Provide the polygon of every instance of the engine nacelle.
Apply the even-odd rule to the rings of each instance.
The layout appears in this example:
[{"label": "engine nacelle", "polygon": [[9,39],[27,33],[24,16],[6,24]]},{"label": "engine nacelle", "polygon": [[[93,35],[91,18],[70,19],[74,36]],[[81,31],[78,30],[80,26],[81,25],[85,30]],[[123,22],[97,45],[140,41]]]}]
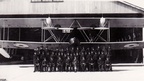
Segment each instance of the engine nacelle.
[{"label": "engine nacelle", "polygon": [[80,43],[79,39],[78,39],[76,37],[70,38],[69,42],[70,44],[71,45],[76,45],[74,46],[80,45]]}]

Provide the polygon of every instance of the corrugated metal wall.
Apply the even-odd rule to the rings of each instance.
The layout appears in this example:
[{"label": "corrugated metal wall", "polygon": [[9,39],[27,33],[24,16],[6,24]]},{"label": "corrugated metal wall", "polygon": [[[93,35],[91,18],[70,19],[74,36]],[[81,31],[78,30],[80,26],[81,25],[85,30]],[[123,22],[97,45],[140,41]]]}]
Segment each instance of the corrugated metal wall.
[{"label": "corrugated metal wall", "polygon": [[78,13],[138,13],[139,11],[134,8],[127,6],[117,1],[101,1],[85,0],[78,1],[76,0],[65,0],[62,2],[53,2],[47,3],[49,2],[45,3],[31,3],[31,0],[3,0],[1,1],[0,2],[0,14],[52,14],[69,13],[75,13],[73,14]]}]

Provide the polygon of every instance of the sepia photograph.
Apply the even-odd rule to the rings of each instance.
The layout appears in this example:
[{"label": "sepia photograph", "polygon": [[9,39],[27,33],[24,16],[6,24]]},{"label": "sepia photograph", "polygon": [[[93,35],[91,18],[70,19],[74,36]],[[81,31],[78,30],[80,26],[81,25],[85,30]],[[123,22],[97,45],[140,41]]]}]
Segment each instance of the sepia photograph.
[{"label": "sepia photograph", "polygon": [[128,81],[144,81],[144,48],[144,1],[124,0],[0,0],[0,81]]}]

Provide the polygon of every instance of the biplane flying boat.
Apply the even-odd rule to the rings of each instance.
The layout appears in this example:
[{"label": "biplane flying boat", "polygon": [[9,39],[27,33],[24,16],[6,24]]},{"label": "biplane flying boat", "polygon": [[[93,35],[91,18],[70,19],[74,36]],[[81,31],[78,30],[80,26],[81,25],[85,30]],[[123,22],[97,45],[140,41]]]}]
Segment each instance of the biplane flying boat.
[{"label": "biplane flying boat", "polygon": [[[56,47],[61,45],[62,46],[67,46],[71,44],[71,42],[64,41],[60,41],[57,39],[52,31],[62,30],[60,31],[67,33],[71,33],[71,31],[81,31],[83,32],[83,36],[87,39],[89,40],[87,42],[79,41],[80,45],[105,45],[109,46],[111,50],[120,49],[140,49],[144,47],[143,41],[126,41],[110,42],[111,41],[99,42],[91,41],[87,34],[86,35],[85,30],[98,30],[102,31],[109,30],[110,28],[110,26],[109,21],[112,19],[106,19],[103,17],[99,19],[99,26],[94,26],[88,27],[90,26],[85,26],[85,27],[80,24],[77,19],[74,19],[70,26],[68,27],[62,27],[58,25],[56,26],[54,26],[52,20],[55,20],[49,17],[45,19],[41,19],[42,23],[42,25],[41,30],[45,31],[49,31],[51,36],[47,39],[47,41],[36,42],[30,41],[21,41],[5,40],[0,40],[0,46],[1,46],[0,50],[0,54],[7,58],[10,58],[10,56],[7,51],[6,52],[4,48],[8,48],[23,49],[34,49],[41,46],[48,47],[46,46],[51,47]],[[51,38],[52,38],[56,41],[54,42],[46,42]],[[71,40],[70,38],[71,41],[73,39],[73,43],[75,43],[75,38],[74,36]],[[3,31],[4,29],[5,28],[6,28],[5,22],[3,25]],[[7,21],[9,21],[9,19],[1,19],[6,22]],[[78,26],[72,26],[76,21],[77,25]],[[30,23],[32,23],[28,21],[24,21],[23,23],[27,22]],[[14,19],[18,21],[20,19]],[[44,35],[45,34],[42,34],[42,38]],[[19,27],[23,27],[21,26],[16,26]],[[32,26],[31,28],[33,28]]]}]

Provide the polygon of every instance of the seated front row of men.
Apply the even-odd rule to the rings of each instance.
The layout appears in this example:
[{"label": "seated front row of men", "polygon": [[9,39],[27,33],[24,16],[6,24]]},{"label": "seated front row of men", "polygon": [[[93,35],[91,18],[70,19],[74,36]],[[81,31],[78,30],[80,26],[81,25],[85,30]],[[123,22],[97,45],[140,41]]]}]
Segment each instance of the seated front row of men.
[{"label": "seated front row of men", "polygon": [[108,53],[106,52],[108,51],[91,51],[93,50],[85,51],[75,51],[71,52],[59,51],[45,50],[42,48],[37,48],[39,49],[35,50],[34,55],[34,72],[37,71],[43,72],[50,71],[48,72],[61,71],[76,71],[74,72],[79,71],[112,71],[112,65],[111,67],[110,57]]}]

